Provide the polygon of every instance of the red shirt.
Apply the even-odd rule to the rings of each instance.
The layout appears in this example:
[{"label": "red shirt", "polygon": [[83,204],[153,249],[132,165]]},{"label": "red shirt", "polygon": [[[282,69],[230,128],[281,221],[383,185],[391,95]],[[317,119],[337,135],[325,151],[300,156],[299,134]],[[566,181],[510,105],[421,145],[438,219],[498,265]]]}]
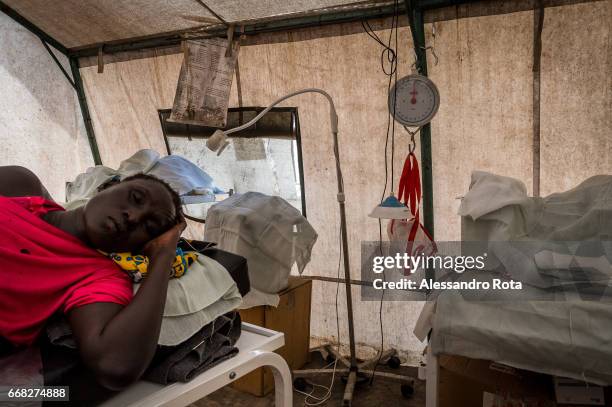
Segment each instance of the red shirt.
[{"label": "red shirt", "polygon": [[31,345],[40,333],[49,317],[57,311],[66,313],[75,308],[91,303],[108,302],[126,305],[132,300],[132,285],[127,275],[116,266],[113,261],[87,246],[77,238],[44,221],[40,216],[50,211],[65,210],[58,205],[39,197],[9,198],[0,196],[0,335],[15,345]]}]

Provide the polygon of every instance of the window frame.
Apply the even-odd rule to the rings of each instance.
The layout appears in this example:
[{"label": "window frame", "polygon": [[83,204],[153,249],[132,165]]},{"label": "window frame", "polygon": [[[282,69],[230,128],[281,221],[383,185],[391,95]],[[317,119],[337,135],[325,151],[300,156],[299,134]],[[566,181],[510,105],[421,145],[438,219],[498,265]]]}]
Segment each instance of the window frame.
[{"label": "window frame", "polygon": [[[302,148],[298,109],[297,107],[273,107],[269,112],[291,112],[291,134],[296,140],[298,168],[301,196],[302,215],[306,218],[306,199],[304,177],[303,155]],[[166,120],[170,115],[172,109],[159,109],[158,114],[164,139],[167,154],[171,156],[172,152],[170,146],[166,129]],[[253,106],[247,107],[236,107],[228,108],[228,112],[256,112],[257,114],[265,109],[265,107]],[[226,136],[229,138],[249,138],[236,133]],[[171,137],[183,137],[191,139],[190,135],[174,135]],[[193,125],[185,124],[188,128]]]}]

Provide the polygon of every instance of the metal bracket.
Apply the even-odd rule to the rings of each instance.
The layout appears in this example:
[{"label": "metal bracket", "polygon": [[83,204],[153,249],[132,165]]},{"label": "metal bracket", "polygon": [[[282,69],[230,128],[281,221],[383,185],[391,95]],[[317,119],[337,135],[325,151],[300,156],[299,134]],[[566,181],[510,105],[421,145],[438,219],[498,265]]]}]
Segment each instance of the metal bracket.
[{"label": "metal bracket", "polygon": [[75,57],[71,57],[70,60],[71,69],[73,76],[76,90],[87,134],[95,165],[102,165],[102,163],[95,135],[93,125],[89,111],[86,97],[79,69],[78,59]]},{"label": "metal bracket", "polygon": [[50,48],[46,41],[42,38],[40,38],[41,41],[43,45],[54,61],[66,78],[70,84],[75,90],[76,92],[77,88],[73,79],[69,76],[67,72],[54,53]]},{"label": "metal bracket", "polygon": [[230,25],[229,26],[227,30],[228,46],[225,55],[227,57],[232,57],[233,42],[234,32],[234,24]]},{"label": "metal bracket", "polygon": [[104,72],[104,45],[101,45],[98,50],[97,58],[97,62],[98,70],[97,69],[98,74],[100,74]]},{"label": "metal bracket", "polygon": [[[427,122],[420,130],[420,140],[421,154],[420,154],[422,173],[421,172],[423,191],[423,206],[424,222],[425,229],[429,232],[433,241],[434,238],[434,219],[433,196],[433,166],[431,136],[431,124]],[[419,74],[427,77],[427,66],[425,36],[423,9],[415,7],[416,0],[405,0],[407,15],[409,21],[413,42],[413,48],[416,55],[416,67]],[[435,280],[435,269],[428,268],[425,273],[427,279]]]}]

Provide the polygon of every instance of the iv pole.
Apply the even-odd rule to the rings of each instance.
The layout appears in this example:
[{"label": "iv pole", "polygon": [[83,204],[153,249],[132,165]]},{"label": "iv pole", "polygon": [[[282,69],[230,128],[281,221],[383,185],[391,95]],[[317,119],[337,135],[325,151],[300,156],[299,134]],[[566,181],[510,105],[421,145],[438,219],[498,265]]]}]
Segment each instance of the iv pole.
[{"label": "iv pole", "polygon": [[[370,365],[378,360],[378,358],[360,363],[357,362],[355,344],[353,307],[347,231],[345,207],[345,197],[343,179],[340,163],[338,140],[338,118],[333,100],[327,92],[316,88],[308,88],[291,93],[276,100],[250,121],[240,126],[227,130],[216,130],[206,143],[207,147],[219,155],[229,144],[227,135],[243,130],[253,125],[275,106],[285,100],[297,95],[307,93],[318,93],[322,95],[328,100],[330,107],[330,120],[333,139],[333,148],[336,166],[336,173],[338,189],[337,198],[339,207],[344,275],[344,280],[346,296],[350,357],[348,361],[336,353],[332,352],[339,361],[346,365],[346,369],[325,369],[293,371],[294,377],[312,376],[327,373],[341,373],[348,374],[346,381],[343,403],[344,406],[350,406],[359,374],[372,376],[373,372],[362,368]],[[412,386],[414,382],[412,378],[381,372],[374,372],[375,375],[400,382]]]}]

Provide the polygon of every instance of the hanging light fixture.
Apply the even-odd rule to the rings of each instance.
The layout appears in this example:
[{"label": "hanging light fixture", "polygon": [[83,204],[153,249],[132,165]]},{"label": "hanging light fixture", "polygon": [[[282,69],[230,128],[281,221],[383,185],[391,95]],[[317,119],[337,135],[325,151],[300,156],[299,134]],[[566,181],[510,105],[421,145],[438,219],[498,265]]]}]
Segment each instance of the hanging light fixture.
[{"label": "hanging light fixture", "polygon": [[407,206],[398,200],[392,193],[383,202],[376,206],[373,210],[369,215],[369,217],[381,219],[407,219],[412,217],[411,213]]}]

